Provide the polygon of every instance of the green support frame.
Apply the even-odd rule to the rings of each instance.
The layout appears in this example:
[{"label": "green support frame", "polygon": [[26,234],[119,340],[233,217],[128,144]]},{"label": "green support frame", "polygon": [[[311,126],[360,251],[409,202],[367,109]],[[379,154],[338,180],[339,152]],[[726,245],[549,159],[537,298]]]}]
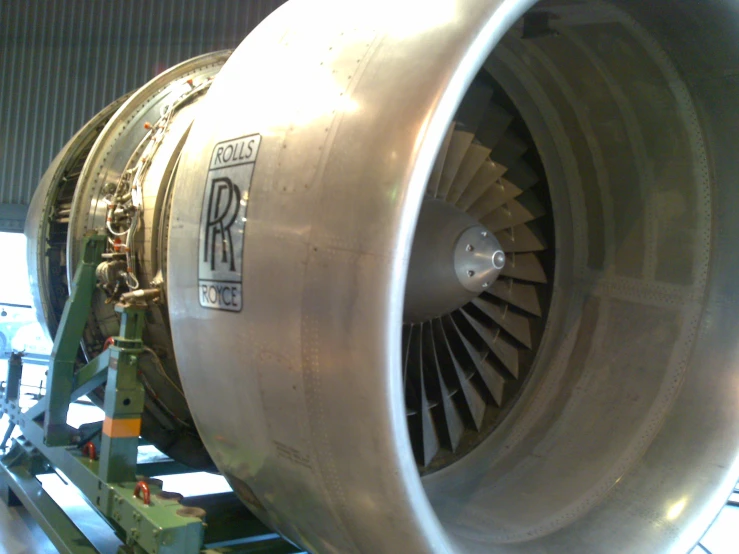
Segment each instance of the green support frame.
[{"label": "green support frame", "polygon": [[45,443],[50,446],[66,446],[70,444],[70,433],[66,422],[73,389],[78,350],[89,312],[96,281],[95,272],[105,248],[107,237],[102,234],[85,238],[82,251],[82,259],[76,269],[69,298],[65,305],[53,346],[47,379],[47,403],[44,421]]},{"label": "green support frame", "polygon": [[[119,335],[113,338],[111,347],[79,369],[77,355],[96,283],[95,272],[105,248],[106,236],[96,235],[85,238],[83,256],[76,270],[71,294],[65,306],[50,360],[46,396],[25,412],[20,409],[22,369],[22,356],[13,353],[8,364],[8,377],[0,392],[0,416],[8,416],[9,428],[0,447],[4,449],[15,427],[20,427],[22,434],[0,459],[0,498],[10,505],[24,504],[60,552],[72,554],[98,553],[95,547],[44,490],[36,476],[61,470],[110,525],[122,542],[118,554],[203,554],[232,553],[291,554],[299,551],[260,523],[231,493],[198,498],[198,507],[183,504],[181,495],[163,492],[159,481],[143,476],[178,465],[169,460],[149,467],[137,465],[141,413],[144,405],[144,391],[137,375],[138,358],[144,347],[142,337],[148,298],[157,297],[158,291],[151,291],[138,298],[129,297],[115,307],[121,318]],[[67,426],[68,405],[101,385],[106,384],[104,406],[105,420],[100,428],[99,456],[93,442],[89,444],[81,431]]]}]

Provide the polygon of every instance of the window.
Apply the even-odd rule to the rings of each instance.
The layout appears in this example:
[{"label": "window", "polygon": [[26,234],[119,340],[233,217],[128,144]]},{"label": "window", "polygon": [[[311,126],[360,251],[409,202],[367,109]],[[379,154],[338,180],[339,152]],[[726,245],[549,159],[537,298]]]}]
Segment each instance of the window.
[{"label": "window", "polygon": [[51,353],[52,343],[46,336],[42,326],[37,320],[33,307],[26,260],[26,237],[18,233],[0,233],[0,252],[3,262],[0,271],[0,359],[6,359],[12,350],[25,351],[29,357],[41,362]]}]

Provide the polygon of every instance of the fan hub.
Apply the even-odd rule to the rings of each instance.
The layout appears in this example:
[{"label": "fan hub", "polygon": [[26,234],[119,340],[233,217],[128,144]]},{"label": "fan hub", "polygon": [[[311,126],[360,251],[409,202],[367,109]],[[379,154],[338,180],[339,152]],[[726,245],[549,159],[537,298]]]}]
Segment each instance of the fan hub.
[{"label": "fan hub", "polygon": [[463,287],[477,296],[490,287],[505,266],[506,257],[497,239],[485,226],[478,224],[465,230],[457,239],[454,251],[454,264],[455,272],[460,283]]},{"label": "fan hub", "polygon": [[428,196],[423,202],[416,229],[407,278],[404,317],[405,322],[417,323],[447,314],[466,304],[493,284],[505,264],[505,255],[495,235],[465,212],[451,204]]}]

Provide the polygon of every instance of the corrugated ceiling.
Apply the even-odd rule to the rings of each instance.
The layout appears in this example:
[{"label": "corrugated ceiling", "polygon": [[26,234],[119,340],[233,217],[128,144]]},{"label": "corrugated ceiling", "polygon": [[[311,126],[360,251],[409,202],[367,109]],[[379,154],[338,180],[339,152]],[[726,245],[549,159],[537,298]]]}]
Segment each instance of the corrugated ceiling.
[{"label": "corrugated ceiling", "polygon": [[236,47],[248,32],[285,0],[176,0],[140,1],[110,0],[103,2],[80,0],[17,1],[0,0],[0,231],[21,231],[26,210],[39,179],[58,150],[91,117],[111,101],[128,91],[143,84],[163,70],[181,61],[206,52]]}]

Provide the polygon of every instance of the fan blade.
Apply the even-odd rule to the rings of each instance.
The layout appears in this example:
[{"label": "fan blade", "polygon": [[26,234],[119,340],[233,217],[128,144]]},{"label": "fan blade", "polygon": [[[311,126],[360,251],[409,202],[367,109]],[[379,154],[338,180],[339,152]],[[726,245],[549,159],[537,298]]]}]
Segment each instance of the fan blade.
[{"label": "fan blade", "polygon": [[472,304],[509,334],[529,349],[532,347],[530,324],[528,317],[512,311],[507,304],[489,298],[478,297],[472,300]]},{"label": "fan blade", "polygon": [[479,220],[492,212],[496,209],[505,205],[505,203],[521,195],[524,192],[505,178],[501,178],[493,184],[491,188],[474,202],[470,208],[466,210],[472,217]]},{"label": "fan blade", "polygon": [[485,355],[487,355],[487,347],[482,344],[478,345],[473,344],[465,335],[458,324],[458,320],[464,322],[463,318],[459,318],[456,313],[452,316],[444,316],[442,319],[444,330],[453,355],[457,360],[465,373],[470,374],[476,371]]},{"label": "fan blade", "polygon": [[442,172],[455,127],[454,121],[450,126],[440,148],[428,182],[426,193],[432,197],[436,197],[439,182],[441,178]]},{"label": "fan blade", "polygon": [[[431,325],[427,324],[423,326],[423,377],[424,385],[431,409],[431,415],[439,442],[440,446],[453,451],[456,446],[452,437],[452,430],[449,424],[454,425],[454,421],[446,411],[445,401],[448,400],[449,392],[442,379],[436,354],[436,348]],[[462,430],[458,433],[461,437]]]},{"label": "fan blade", "polygon": [[421,359],[421,347],[420,326],[410,326],[406,362],[404,383],[405,387],[406,409],[408,414],[420,414],[421,406],[421,396],[420,392],[421,380],[421,371],[420,367]]},{"label": "fan blade", "polygon": [[501,273],[501,275],[532,282],[541,283],[547,283],[546,275],[542,266],[536,255],[531,253],[518,254],[514,253],[507,256],[506,264]]},{"label": "fan blade", "polygon": [[484,359],[479,368],[479,374],[483,381],[485,386],[491,394],[496,404],[500,407],[503,406],[506,381],[499,371],[496,371],[490,360]]},{"label": "fan blade", "polygon": [[[467,333],[474,334],[474,330],[464,318],[455,313],[454,316],[445,316],[442,320],[443,327],[451,350],[465,372],[469,372],[470,383],[478,394],[482,394],[486,404],[493,402],[499,403],[494,399],[503,397],[496,391],[500,388],[491,376],[481,374],[486,370],[485,359],[490,353],[487,347],[483,345],[484,354],[466,338],[462,328],[467,328]],[[479,387],[474,385],[479,383]]]},{"label": "fan blade", "polygon": [[476,133],[476,138],[485,146],[492,149],[498,144],[513,120],[514,117],[497,104],[491,103],[480,124]]},{"label": "fan blade", "polygon": [[434,421],[431,413],[431,409],[425,397],[423,398],[423,409],[420,414],[422,438],[422,457],[421,463],[424,467],[431,462],[438,452],[440,448],[439,439],[436,430]]},{"label": "fan blade", "polygon": [[528,144],[512,132],[505,132],[492,150],[490,158],[510,168],[515,166],[521,157],[529,148]]},{"label": "fan blade", "polygon": [[424,397],[424,408],[421,413],[421,420],[423,443],[423,458],[422,465],[426,466],[431,462],[438,452],[440,448],[439,440],[436,431],[429,404]]},{"label": "fan blade", "polygon": [[424,360],[425,373],[424,378],[429,399],[432,403],[431,415],[435,423],[440,444],[454,453],[464,432],[464,426],[460,416],[451,399],[451,394],[442,376],[441,368],[438,361],[436,353],[437,348],[434,340],[432,326],[427,324],[424,328],[423,342],[426,346]]},{"label": "fan blade", "polygon": [[412,327],[408,325],[404,325],[402,329],[402,352],[403,374],[403,380],[404,386],[407,390],[407,379],[409,358],[411,341],[410,342],[411,329]]},{"label": "fan blade", "polygon": [[490,149],[478,144],[471,144],[460,166],[447,194],[446,201],[450,203],[456,203],[463,192],[464,192],[479,169],[488,157],[490,153]]},{"label": "fan blade", "polygon": [[494,210],[480,219],[481,223],[494,233],[506,228],[512,227],[523,224],[543,216],[546,214],[546,210],[534,194],[529,191],[509,201],[504,205]]},{"label": "fan blade", "polygon": [[456,405],[452,398],[452,394],[448,391],[440,372],[438,376],[442,394],[442,404],[437,407],[437,411],[443,407],[443,416],[446,424],[447,436],[449,442],[447,446],[453,453],[457,450],[465,429],[464,423]]},{"label": "fan blade", "polygon": [[502,249],[507,253],[516,252],[528,252],[541,251],[546,249],[547,245],[541,232],[534,222],[527,223],[504,229],[494,234],[498,239]]},{"label": "fan blade", "polygon": [[494,329],[484,325],[465,311],[461,311],[469,324],[474,331],[485,343],[506,368],[514,377],[518,377],[518,349],[499,333],[500,330],[496,325]]},{"label": "fan blade", "polygon": [[473,133],[463,131],[455,130],[452,136],[442,170],[440,179],[436,194],[437,198],[444,199],[446,198],[452,183],[464,159],[474,137]]},{"label": "fan blade", "polygon": [[[417,463],[425,466],[430,462],[439,450],[439,441],[431,413],[431,404],[428,398],[424,381],[425,370],[423,360],[424,356],[423,331],[423,324],[411,328],[411,364],[409,364],[409,383],[414,384],[415,392],[410,399],[407,394],[406,402],[415,400],[415,406],[411,406],[411,415],[409,419],[409,430],[413,438],[414,451]],[[408,393],[408,386],[405,393]]]},{"label": "fan blade", "polygon": [[539,182],[539,175],[530,167],[528,163],[523,160],[519,160],[517,163],[509,168],[506,174],[506,178],[524,191]]},{"label": "fan blade", "polygon": [[434,338],[439,364],[444,369],[443,374],[447,379],[448,388],[458,390],[452,397],[458,409],[466,427],[477,431],[481,429],[486,406],[483,399],[471,383],[453,354],[442,323],[440,319],[435,319],[433,323]]},{"label": "fan blade", "polygon": [[511,304],[535,316],[541,316],[542,313],[537,291],[536,286],[515,281],[512,279],[505,279],[499,278],[493,284],[489,292],[493,296]]},{"label": "fan blade", "polygon": [[473,82],[460,105],[454,118],[459,129],[473,133],[477,132],[484,118],[487,111],[494,92],[494,88],[487,77],[483,75],[478,75]]},{"label": "fan blade", "polygon": [[507,170],[504,166],[497,164],[488,158],[483,163],[472,178],[466,189],[463,190],[456,202],[456,206],[463,210],[467,210],[493,186]]},{"label": "fan blade", "polygon": [[439,445],[430,412],[427,408],[419,413],[414,413],[408,416],[407,421],[414,455],[417,465],[426,466],[432,461],[439,449]]}]

